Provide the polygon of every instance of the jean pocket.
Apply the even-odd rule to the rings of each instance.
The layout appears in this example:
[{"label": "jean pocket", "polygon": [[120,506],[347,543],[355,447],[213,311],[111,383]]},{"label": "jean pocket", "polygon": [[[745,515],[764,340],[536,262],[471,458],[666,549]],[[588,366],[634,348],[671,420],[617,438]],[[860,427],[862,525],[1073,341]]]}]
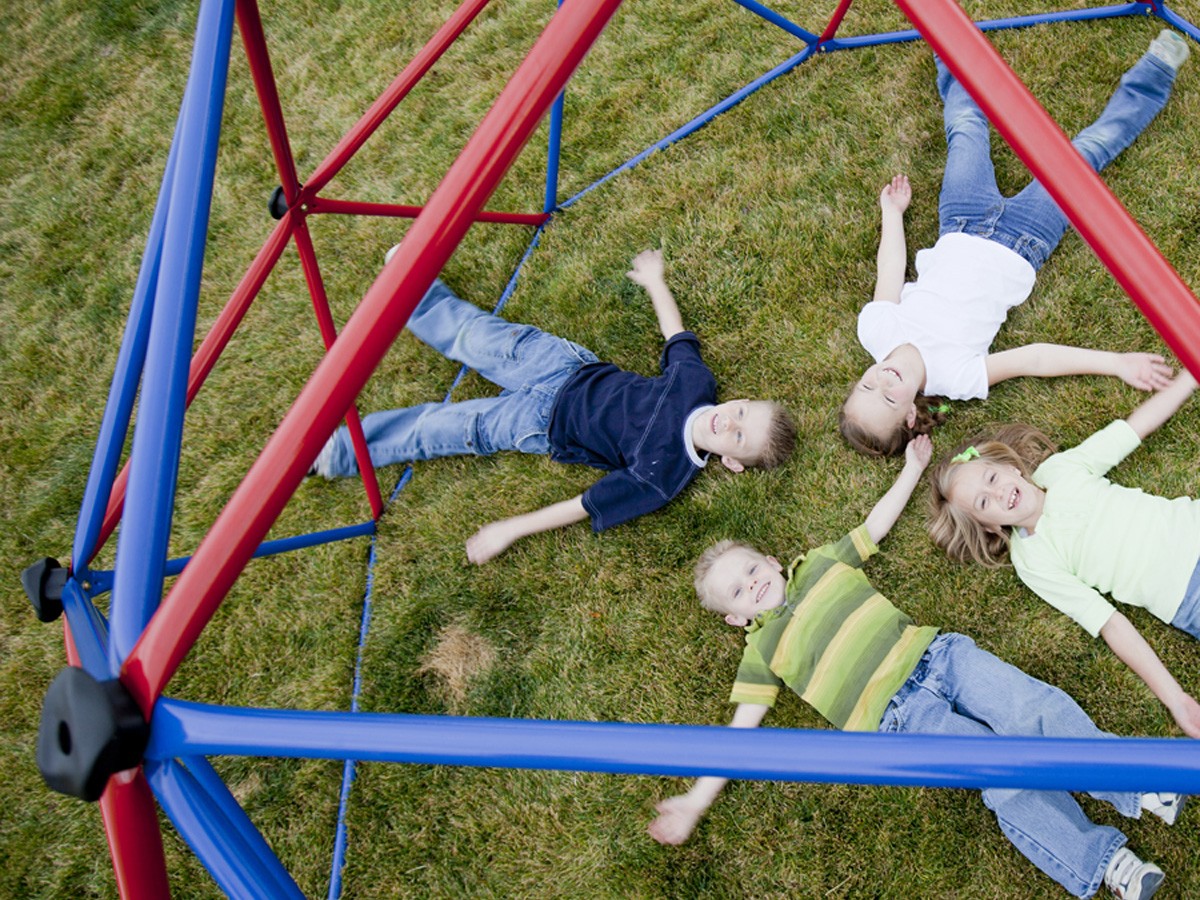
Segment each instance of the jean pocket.
[{"label": "jean pocket", "polygon": [[1023,234],[1016,241],[1012,249],[1033,266],[1035,270],[1040,270],[1047,260],[1051,252],[1051,247],[1045,240],[1030,234]]}]

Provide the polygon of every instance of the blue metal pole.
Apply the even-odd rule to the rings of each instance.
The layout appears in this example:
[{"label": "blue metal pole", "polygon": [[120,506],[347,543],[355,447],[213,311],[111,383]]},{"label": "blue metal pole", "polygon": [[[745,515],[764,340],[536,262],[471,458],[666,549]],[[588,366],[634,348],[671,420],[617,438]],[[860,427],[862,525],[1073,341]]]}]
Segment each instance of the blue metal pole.
[{"label": "blue metal pole", "polygon": [[72,556],[72,571],[80,574],[94,553],[128,429],[131,414],[145,359],[150,330],[152,307],[149,301],[156,290],[171,186],[173,184],[180,126],[177,122],[131,303],[130,310],[120,348],[77,523]]},{"label": "blue metal pole", "polygon": [[62,596],[63,609],[71,630],[71,635],[80,659],[81,667],[96,680],[103,681],[112,678],[108,663],[107,650],[109,643],[109,625],[84,591],[76,578],[71,576],[64,585]]},{"label": "blue metal pole", "polygon": [[192,64],[180,116],[177,160],[169,201],[162,256],[132,452],[126,511],[118,545],[111,615],[110,667],[115,674],[160,601],[165,559],[173,509],[188,376],[228,63],[234,10],[234,0],[204,0],[199,12]]},{"label": "blue metal pole", "polygon": [[[550,213],[556,208],[557,200],[559,171],[561,148],[561,139],[565,101],[565,89],[559,94],[551,108],[549,127],[547,169],[544,205],[543,212]],[[557,5],[560,9],[565,0],[559,0]]]},{"label": "blue metal pole", "polygon": [[[333,542],[375,534],[376,524],[372,519],[364,523],[263,542],[254,553],[252,558],[261,558]],[[179,574],[190,560],[190,556],[169,560],[164,567],[164,576],[172,576]]]},{"label": "blue metal pole", "polygon": [[1155,15],[1162,19],[1169,24],[1188,35],[1194,41],[1200,42],[1200,30],[1190,22],[1182,18],[1164,5],[1155,9]]},{"label": "blue metal pole", "polygon": [[194,780],[196,785],[222,814],[228,825],[236,831],[238,839],[253,853],[261,871],[268,876],[269,885],[262,885],[271,888],[271,895],[281,897],[299,891],[295,882],[234,797],[223,780],[208,761],[202,757],[188,757],[181,761]]},{"label": "blue metal pole", "polygon": [[[157,799],[177,830],[228,897],[261,899],[289,898],[304,900],[303,894],[254,829],[246,823],[261,847],[247,843],[245,831],[237,826],[226,814],[236,809],[237,815],[244,818],[244,814],[222,785],[222,792],[230,802],[223,803],[208,794],[194,776],[176,760],[146,762],[145,771]],[[260,855],[263,849],[272,857],[275,865],[267,865]]]},{"label": "blue metal pole", "polygon": [[819,39],[819,35],[807,31],[786,18],[754,0],[735,0],[736,3],[808,44],[815,44]]},{"label": "blue metal pole", "polygon": [[[1149,10],[1147,3],[1135,2],[1108,6],[1031,15],[977,22],[977,27],[984,32],[1012,29],[1059,22],[1096,20],[1134,15],[1146,15]],[[914,29],[893,32],[833,39],[822,45],[822,52],[828,52],[921,40],[921,35]]]},{"label": "blue metal pole", "polygon": [[688,136],[721,114],[734,107],[766,84],[789,72],[812,55],[817,45],[813,44],[731,95],[691,120],[683,126],[602,177],[561,204],[559,209],[566,209],[586,195],[621,173],[634,167],[653,154]]},{"label": "blue metal pole", "polygon": [[961,737],[926,735],[888,735],[779,729],[748,730],[729,727],[575,722],[227,708],[212,707],[164,698],[157,705],[147,758],[223,754],[342,759],[433,764],[683,776],[718,775],[735,778],[844,783],[1077,790],[1168,790],[1192,794],[1200,789],[1200,751],[1195,741],[1163,739],[1055,739],[1032,737]]}]

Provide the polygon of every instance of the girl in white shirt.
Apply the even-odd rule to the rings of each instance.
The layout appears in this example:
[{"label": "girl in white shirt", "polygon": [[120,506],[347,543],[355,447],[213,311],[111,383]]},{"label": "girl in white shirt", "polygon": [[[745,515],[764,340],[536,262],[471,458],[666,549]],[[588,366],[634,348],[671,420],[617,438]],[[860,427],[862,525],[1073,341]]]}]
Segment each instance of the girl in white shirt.
[{"label": "girl in white shirt", "polygon": [[[903,217],[912,197],[907,177],[899,174],[884,187],[880,197],[882,224],[874,299],[859,313],[858,338],[876,361],[854,385],[841,411],[841,432],[855,449],[872,456],[898,455],[915,434],[928,433],[945,417],[944,399],[985,398],[992,384],[1020,375],[1108,374],[1147,391],[1165,386],[1172,372],[1159,355],[1136,353],[1121,354],[1050,344],[1035,344],[991,354],[990,345],[1009,310],[1029,297],[1037,273],[1065,232],[1069,221],[1037,180],[1009,199],[999,193],[991,160],[989,124],[982,111],[940,61],[936,59],[948,151],[939,204],[940,237],[934,247],[917,252],[917,281],[905,284],[906,248]],[[1177,70],[1189,54],[1185,40],[1165,29],[1123,78],[1100,117],[1073,140],[1075,147],[1097,172],[1124,150],[1162,109],[1170,95]]]}]

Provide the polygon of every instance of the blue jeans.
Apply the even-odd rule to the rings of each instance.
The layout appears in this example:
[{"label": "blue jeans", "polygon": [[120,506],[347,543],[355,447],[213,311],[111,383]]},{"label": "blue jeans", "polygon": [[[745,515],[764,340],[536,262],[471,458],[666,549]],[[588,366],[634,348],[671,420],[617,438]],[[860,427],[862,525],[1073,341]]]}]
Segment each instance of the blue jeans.
[{"label": "blue jeans", "polygon": [[[528,453],[549,453],[548,430],[551,412],[559,390],[581,366],[599,361],[589,350],[564,339],[544,333],[534,326],[511,323],[460,299],[440,279],[435,281],[408,321],[408,330],[447,358],[463,363],[503,389],[499,396],[458,402],[429,403],[367,415],[362,422],[373,465],[378,466],[455,455],[489,455],[499,450],[517,450]],[[353,475],[358,471],[347,429],[343,426],[333,435],[316,460],[317,471],[326,477]]]},{"label": "blue jeans", "polygon": [[1191,577],[1183,599],[1180,606],[1170,624],[1200,640],[1200,561],[1198,561]]},{"label": "blue jeans", "polygon": [[[1039,270],[1063,236],[1070,222],[1036,179],[1012,198],[1004,198],[997,188],[990,150],[990,132],[986,116],[938,58],[937,63],[937,84],[944,103],[944,121],[948,152],[939,202],[940,235],[963,232],[993,240],[1016,252]],[[1176,73],[1165,63],[1147,53],[1123,75],[1118,88],[1097,120],[1078,134],[1072,143],[1097,173],[1127,148],[1168,101]]]},{"label": "blue jeans", "polygon": [[[913,673],[888,704],[879,731],[963,735],[1042,736],[1076,738],[1112,737],[1098,728],[1068,694],[1034,678],[975,646],[973,640],[958,633],[938,635]],[[1092,823],[1069,792],[1013,789],[987,789],[982,792],[984,803],[994,812],[1005,836],[1036,866],[1076,896],[1089,897],[1098,890],[1112,856],[1127,840],[1117,829]],[[1107,802],[1126,817],[1140,817],[1140,795],[1132,792],[1095,792],[1092,796]]]}]

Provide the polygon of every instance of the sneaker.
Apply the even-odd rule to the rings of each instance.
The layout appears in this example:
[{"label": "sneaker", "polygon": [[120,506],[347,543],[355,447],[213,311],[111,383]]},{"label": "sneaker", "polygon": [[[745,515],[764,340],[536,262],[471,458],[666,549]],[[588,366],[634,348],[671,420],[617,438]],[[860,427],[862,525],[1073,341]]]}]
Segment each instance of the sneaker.
[{"label": "sneaker", "polygon": [[[392,246],[385,254],[385,265],[390,262],[398,250],[400,245],[398,244]],[[1185,45],[1184,50],[1184,58],[1186,58],[1187,53],[1187,49]],[[1174,32],[1168,32],[1164,29],[1164,33],[1169,33],[1174,34]]]},{"label": "sneaker", "polygon": [[1155,815],[1170,825],[1174,824],[1186,800],[1186,795],[1168,792],[1153,792],[1142,794],[1140,808]]},{"label": "sneaker", "polygon": [[1142,861],[1126,847],[1122,847],[1115,854],[1109,864],[1104,877],[1104,883],[1113,893],[1118,900],[1148,900],[1158,889],[1164,878],[1164,873],[1154,864]]},{"label": "sneaker", "polygon": [[1169,29],[1163,29],[1151,43],[1148,52],[1169,66],[1174,70],[1178,70],[1191,54],[1186,40],[1178,33]]},{"label": "sneaker", "polygon": [[306,473],[307,477],[322,476],[328,479],[333,478],[329,473],[330,464],[333,453],[335,439],[337,435],[336,429],[334,434],[329,438]]}]

